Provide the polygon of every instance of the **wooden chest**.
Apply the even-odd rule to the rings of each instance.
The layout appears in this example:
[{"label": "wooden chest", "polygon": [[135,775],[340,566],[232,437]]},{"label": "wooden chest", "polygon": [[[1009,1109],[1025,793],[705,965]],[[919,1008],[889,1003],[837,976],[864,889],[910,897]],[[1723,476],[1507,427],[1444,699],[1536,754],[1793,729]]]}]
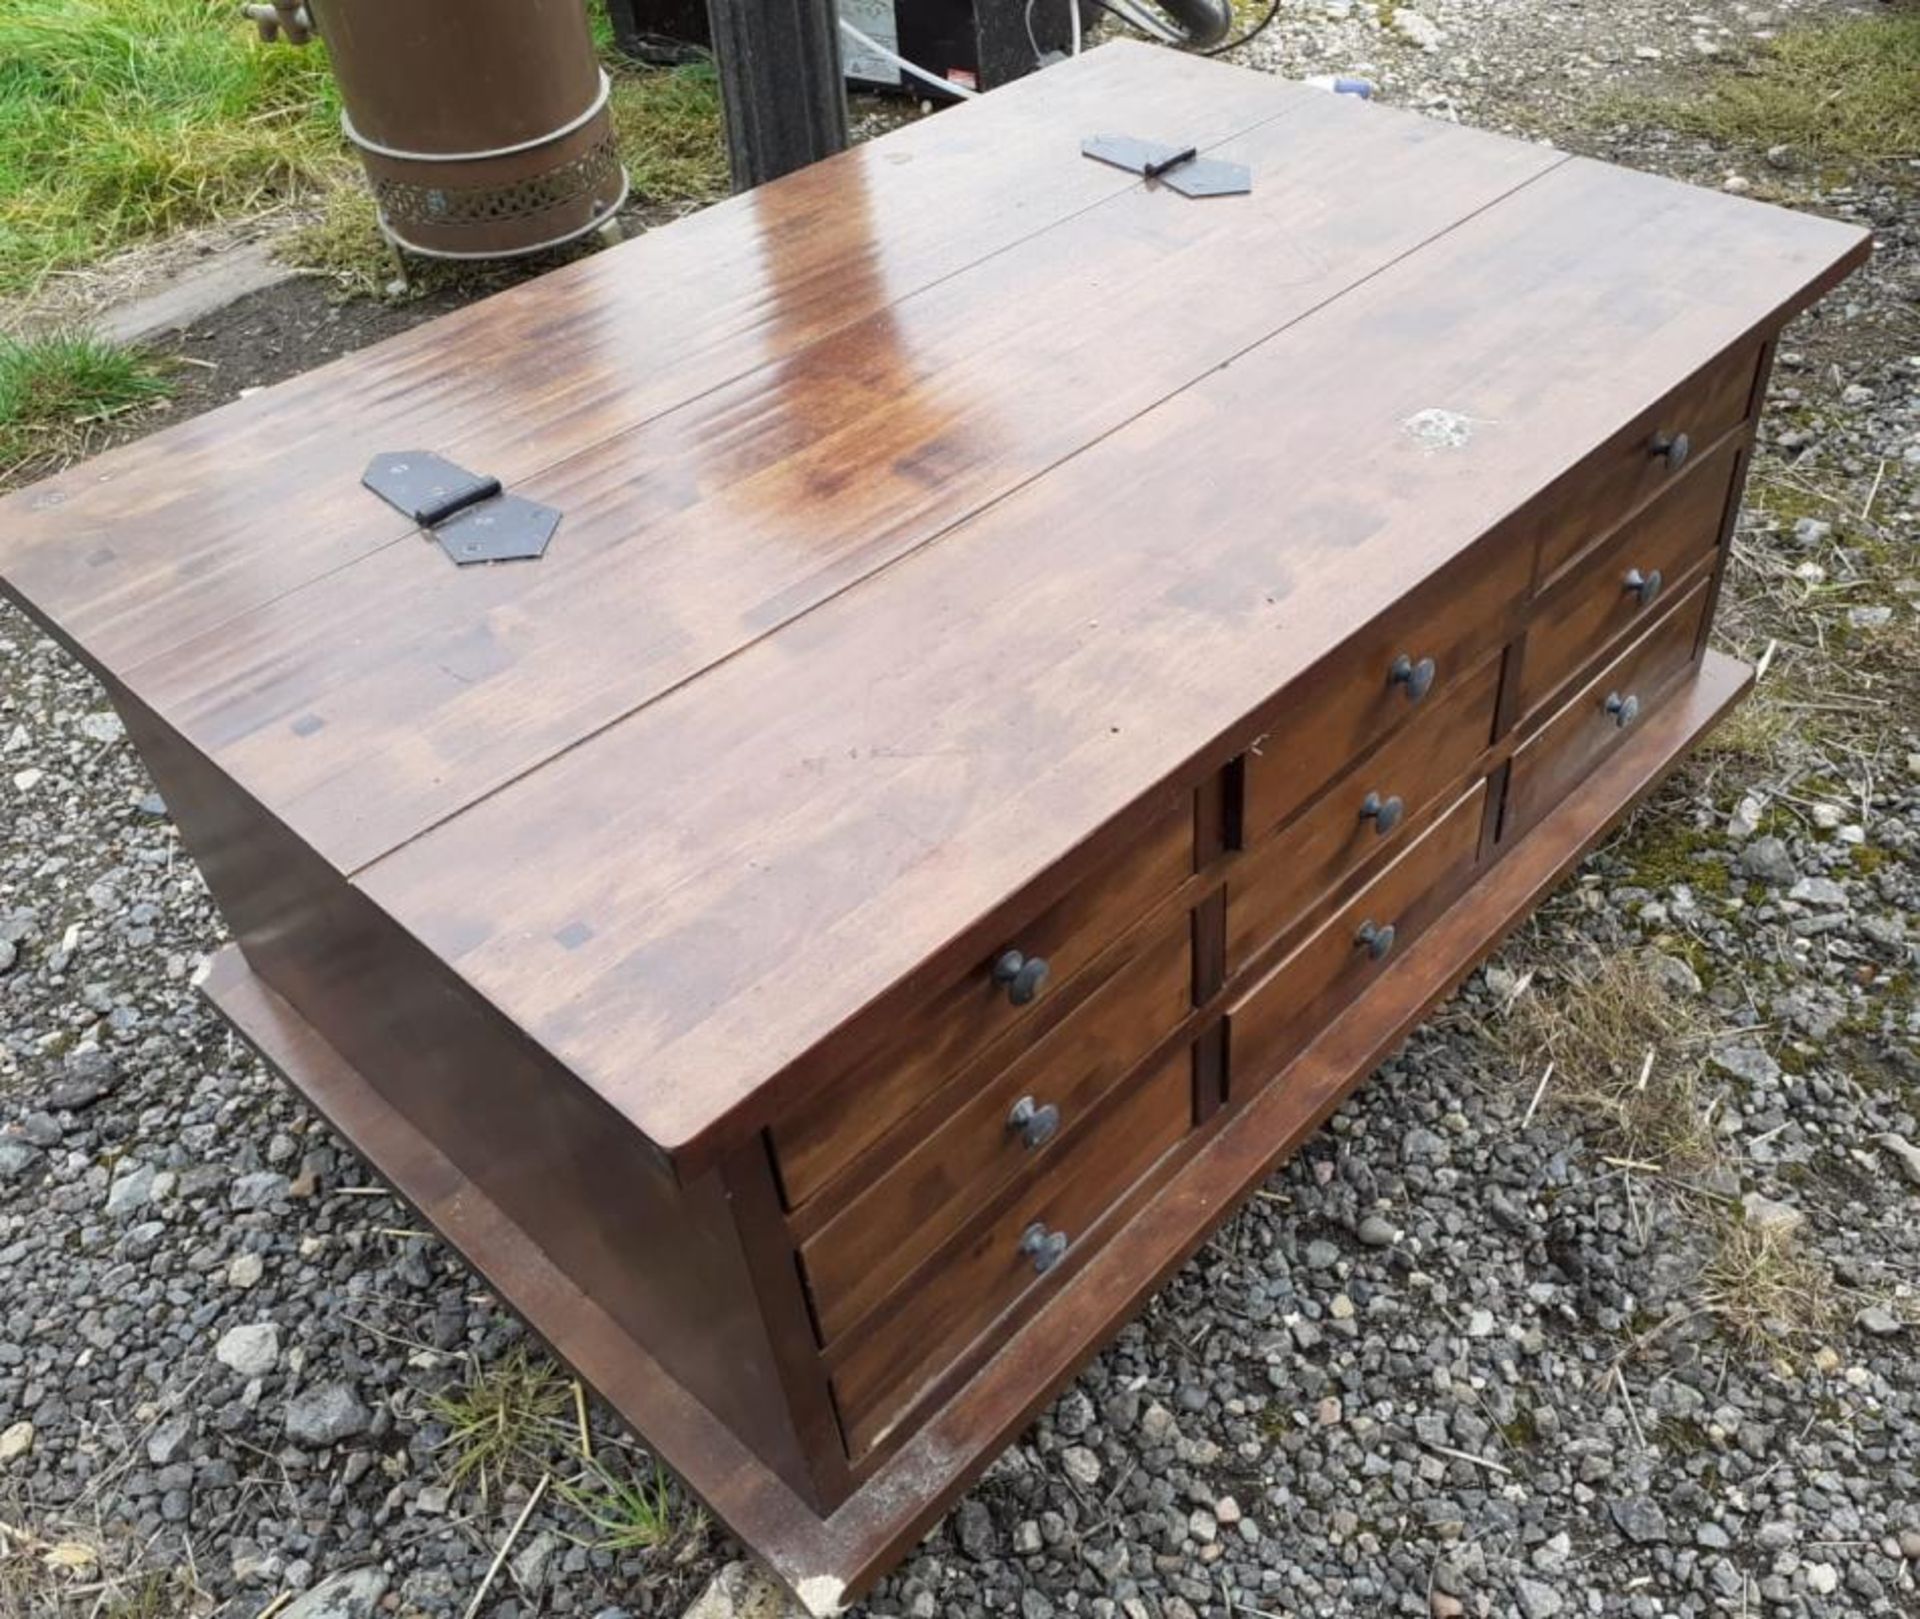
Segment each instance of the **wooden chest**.
[{"label": "wooden chest", "polygon": [[[1144,47],[1112,46],[51,480],[0,505],[6,588],[106,682],[234,929],[205,993],[816,1611],[839,1607],[886,1568],[1156,1285],[1742,692],[1749,671],[1705,648],[1774,333],[1867,252],[1860,231]],[[562,514],[541,559],[467,568],[359,481],[377,453],[433,451]],[[1117,131],[1168,140],[1248,165],[1251,193],[1195,200],[1081,156],[1082,137]]]}]

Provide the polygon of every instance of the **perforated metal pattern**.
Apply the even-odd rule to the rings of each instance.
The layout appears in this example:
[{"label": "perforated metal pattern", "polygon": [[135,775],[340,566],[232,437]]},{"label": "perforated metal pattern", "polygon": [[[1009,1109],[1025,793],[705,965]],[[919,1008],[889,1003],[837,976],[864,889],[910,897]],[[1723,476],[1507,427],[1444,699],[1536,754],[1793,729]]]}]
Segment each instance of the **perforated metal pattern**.
[{"label": "perforated metal pattern", "polygon": [[578,157],[547,172],[505,185],[460,188],[422,186],[374,176],[375,197],[389,225],[403,229],[410,225],[435,228],[494,226],[504,222],[527,220],[578,204],[582,199],[593,198],[610,204],[619,196],[622,185],[620,164],[610,134]]}]

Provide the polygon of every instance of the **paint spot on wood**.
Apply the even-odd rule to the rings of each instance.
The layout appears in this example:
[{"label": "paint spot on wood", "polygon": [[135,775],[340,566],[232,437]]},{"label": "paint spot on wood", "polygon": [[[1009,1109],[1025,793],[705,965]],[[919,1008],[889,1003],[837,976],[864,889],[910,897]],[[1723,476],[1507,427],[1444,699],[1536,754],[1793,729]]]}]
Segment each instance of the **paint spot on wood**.
[{"label": "paint spot on wood", "polygon": [[1475,419],[1462,413],[1438,408],[1427,408],[1403,420],[1402,429],[1424,449],[1434,451],[1463,449],[1470,443],[1479,424]]}]

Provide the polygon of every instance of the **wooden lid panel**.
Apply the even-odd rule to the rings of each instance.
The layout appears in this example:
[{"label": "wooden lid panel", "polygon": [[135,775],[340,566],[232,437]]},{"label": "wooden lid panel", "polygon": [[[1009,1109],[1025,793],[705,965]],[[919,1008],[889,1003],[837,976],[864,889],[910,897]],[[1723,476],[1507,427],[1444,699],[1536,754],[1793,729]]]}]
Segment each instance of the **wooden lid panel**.
[{"label": "wooden lid panel", "polygon": [[[1260,175],[1254,196],[1201,203],[1138,187],[825,337],[776,367],[764,368],[522,482],[516,490],[567,514],[551,550],[537,565],[457,570],[424,539],[395,545],[203,635],[131,672],[126,682],[326,857],[351,871],[932,539],[1562,160],[1557,154],[1402,113],[1373,117],[1346,98],[1315,96],[1218,149]],[[1065,142],[1033,168],[1088,164]],[[847,271],[850,294],[874,302],[856,269]]]},{"label": "wooden lid panel", "polygon": [[697,214],[86,463],[0,501],[0,584],[96,665],[114,674],[414,533],[410,522],[358,486],[365,464],[379,451],[429,449],[511,484],[719,385],[794,354],[823,336],[1140,182],[1104,164],[1011,164],[1007,152],[1075,149],[1088,122],[1137,118],[1144,103],[1203,146],[1318,97],[1313,91],[1140,45],[1109,46]]},{"label": "wooden lid panel", "polygon": [[1272,722],[1276,693],[1419,582],[1526,507],[1594,446],[1704,363],[1803,301],[1865,250],[1859,231],[1575,159],[1552,171],[963,526],[368,869],[360,884],[665,1149],[685,1153],[747,1107],[765,1111],[786,1068],[1148,791]]}]

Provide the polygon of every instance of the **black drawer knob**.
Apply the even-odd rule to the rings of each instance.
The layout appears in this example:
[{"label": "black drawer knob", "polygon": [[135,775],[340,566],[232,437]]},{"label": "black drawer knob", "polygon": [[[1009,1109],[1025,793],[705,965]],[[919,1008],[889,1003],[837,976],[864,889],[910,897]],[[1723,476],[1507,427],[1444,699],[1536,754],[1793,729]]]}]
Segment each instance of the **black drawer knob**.
[{"label": "black drawer knob", "polygon": [[1615,692],[1609,692],[1604,703],[1604,711],[1612,717],[1617,728],[1624,729],[1632,725],[1637,718],[1640,708],[1640,702],[1637,695],[1630,694],[1623,696]]},{"label": "black drawer knob", "polygon": [[992,968],[992,977],[995,983],[1004,987],[1012,1004],[1017,1006],[1029,1004],[1042,988],[1050,970],[1046,959],[1036,956],[1030,957],[1015,949],[1009,949],[998,957]]},{"label": "black drawer knob", "polygon": [[1403,818],[1404,806],[1402,799],[1396,795],[1383,798],[1378,792],[1368,792],[1359,812],[1361,820],[1372,820],[1377,835],[1384,836],[1393,831]]},{"label": "black drawer knob", "polygon": [[1384,958],[1392,949],[1396,936],[1396,929],[1393,924],[1377,925],[1370,919],[1362,923],[1355,936],[1355,946],[1365,951],[1369,959],[1377,961]]},{"label": "black drawer knob", "polygon": [[1056,1266],[1068,1249],[1070,1239],[1064,1231],[1049,1231],[1043,1222],[1036,1221],[1025,1229],[1019,1242],[1019,1251],[1031,1260],[1036,1273],[1044,1274]]},{"label": "black drawer knob", "polygon": [[1403,686],[1409,702],[1417,702],[1424,698],[1432,688],[1437,672],[1434,660],[1428,656],[1415,661],[1406,654],[1400,654],[1389,668],[1388,684]]},{"label": "black drawer knob", "polygon": [[1012,1106],[1006,1123],[1010,1130],[1018,1133],[1025,1147],[1031,1150],[1045,1145],[1056,1134],[1060,1120],[1059,1108],[1053,1104],[1038,1104],[1033,1096],[1023,1096]]},{"label": "black drawer knob", "polygon": [[1650,453],[1656,458],[1664,460],[1669,471],[1678,471],[1685,463],[1690,453],[1690,441],[1688,435],[1683,432],[1672,434],[1657,433],[1649,443]]},{"label": "black drawer knob", "polygon": [[1623,589],[1627,593],[1635,596],[1642,607],[1649,605],[1657,598],[1663,586],[1664,580],[1660,570],[1654,569],[1643,573],[1639,568],[1631,568],[1623,578]]}]

